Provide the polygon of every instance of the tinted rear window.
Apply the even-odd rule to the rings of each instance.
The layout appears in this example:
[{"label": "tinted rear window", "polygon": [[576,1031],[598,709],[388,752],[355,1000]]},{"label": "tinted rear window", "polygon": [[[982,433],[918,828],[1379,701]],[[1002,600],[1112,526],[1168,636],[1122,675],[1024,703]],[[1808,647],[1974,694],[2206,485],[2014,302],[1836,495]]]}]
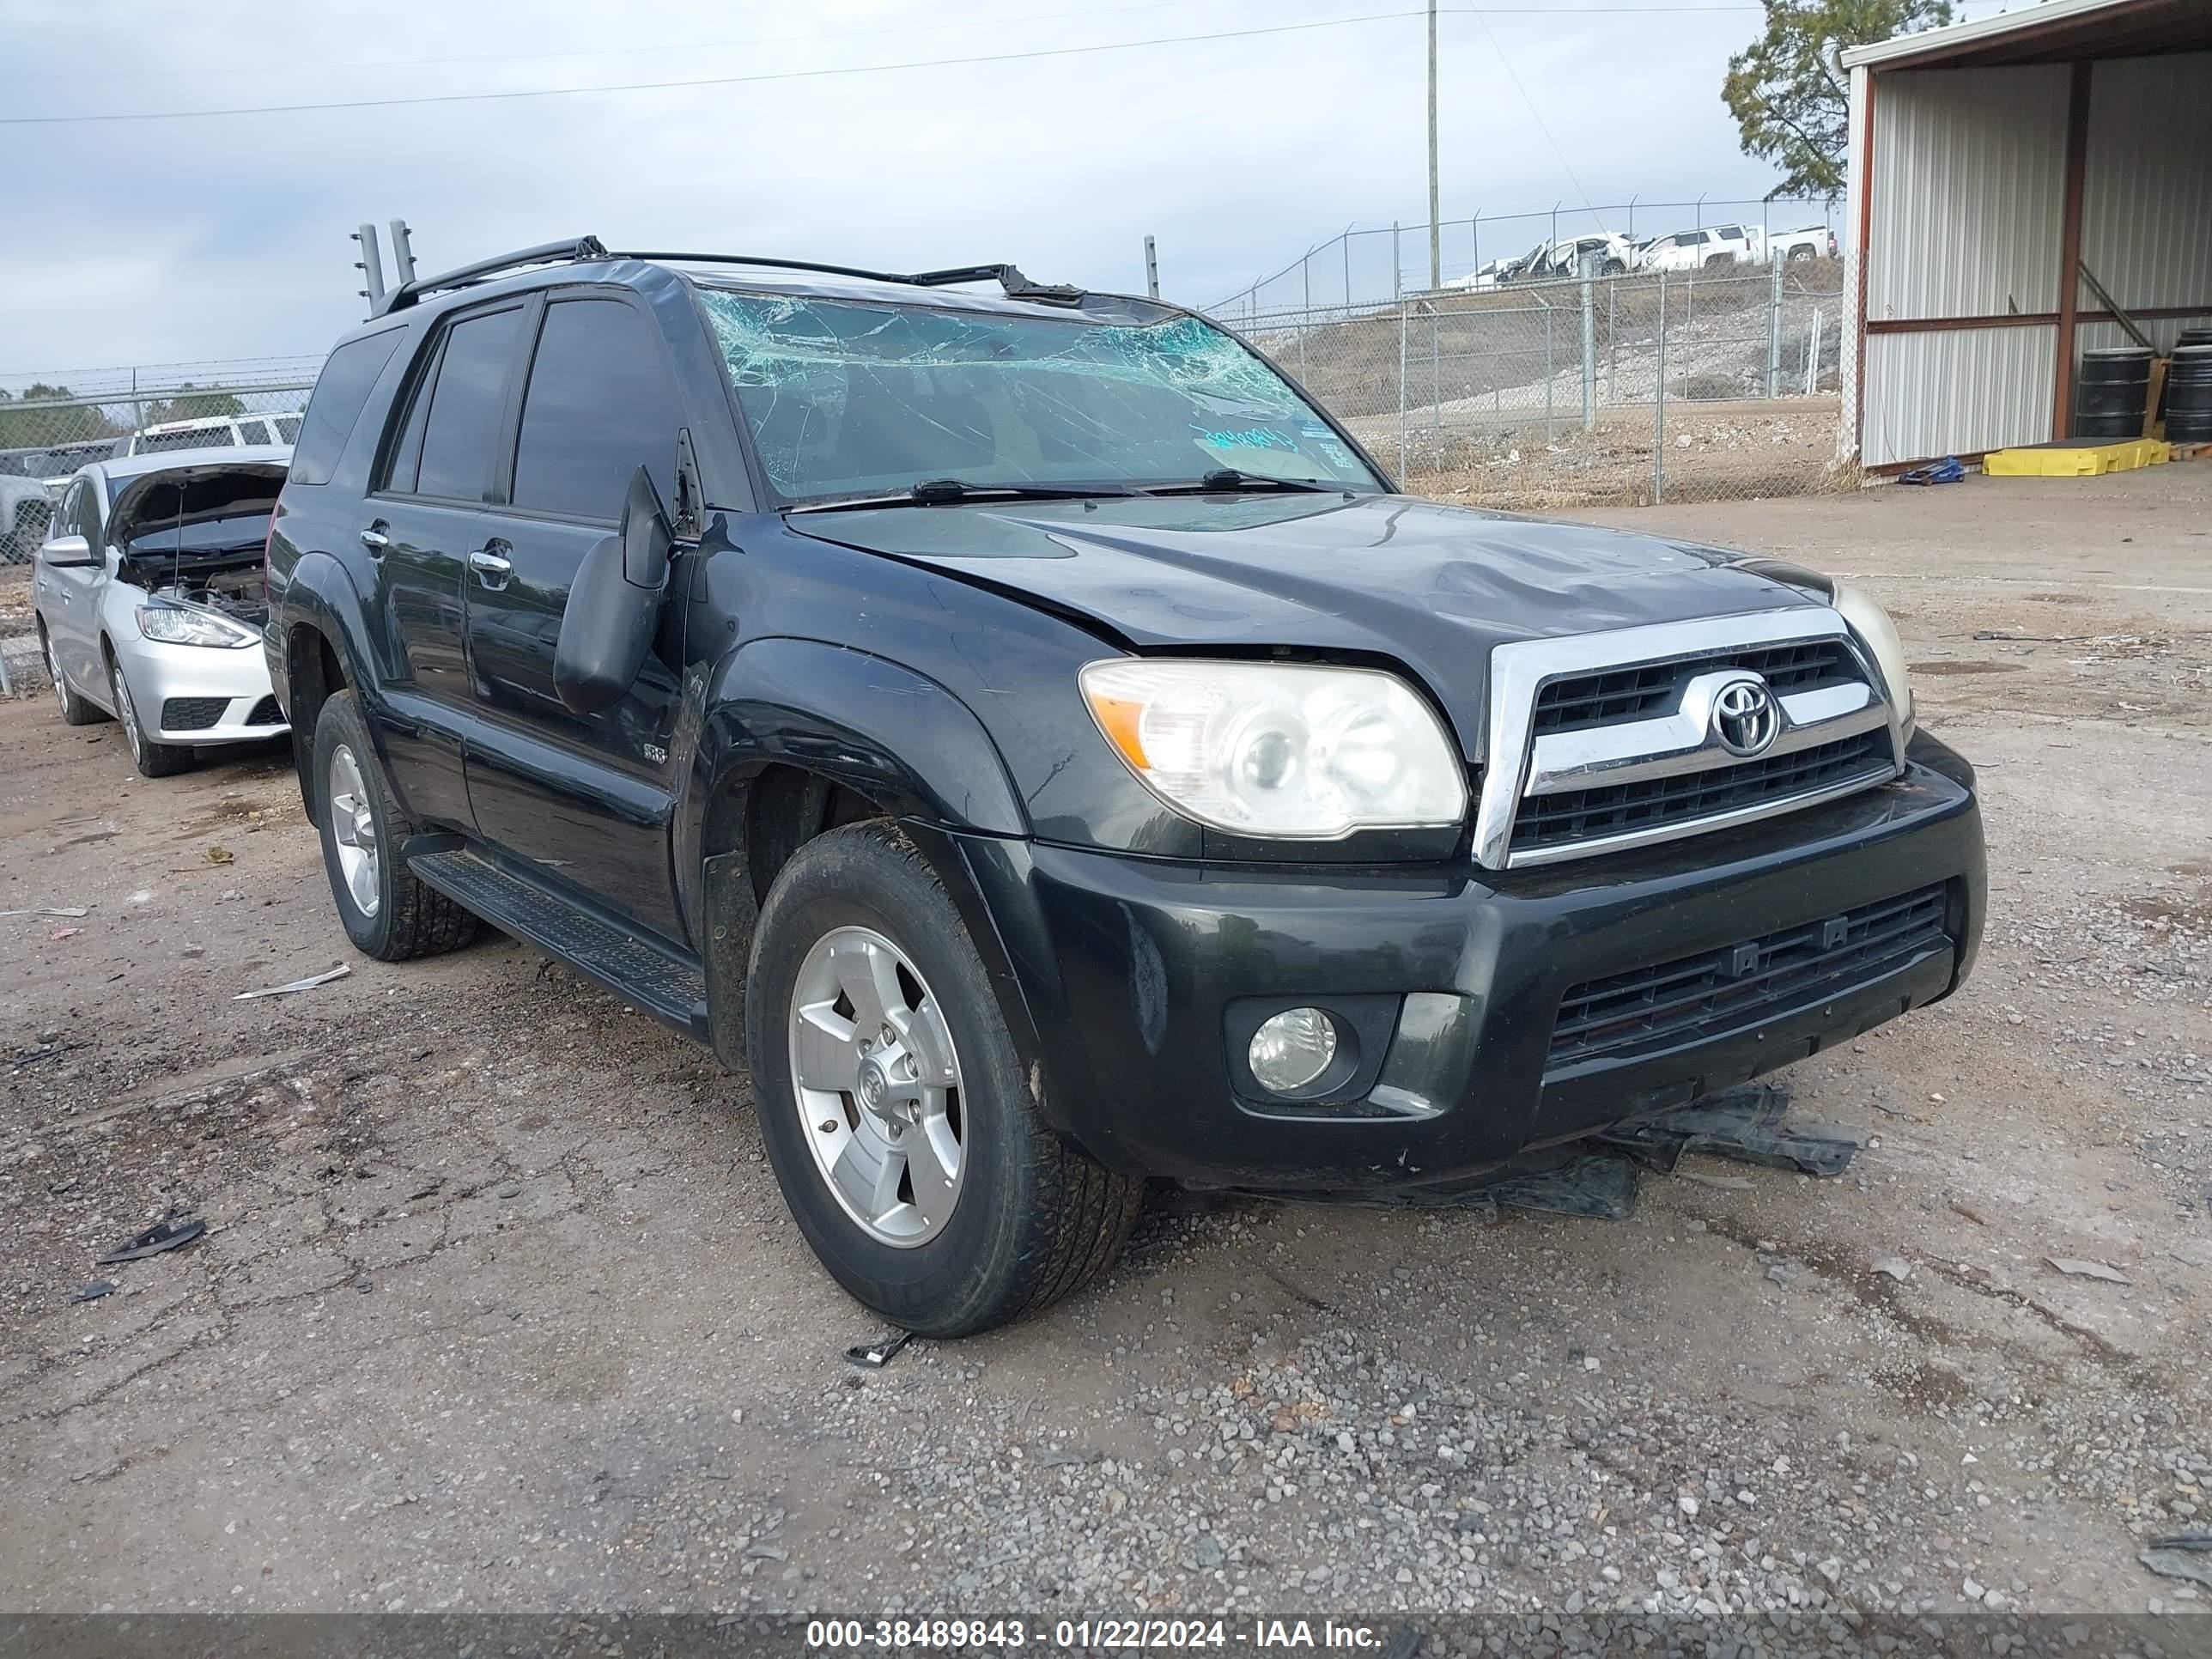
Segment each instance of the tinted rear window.
[{"label": "tinted rear window", "polygon": [[464,319],[452,326],[439,368],[423,435],[416,494],[453,500],[479,502],[490,498],[495,453],[504,414],[507,389],[525,313],[520,307]]},{"label": "tinted rear window", "polygon": [[240,442],[235,430],[228,425],[189,430],[140,434],[132,453],[143,454],[211,447],[235,447]]},{"label": "tinted rear window", "polygon": [[289,478],[296,483],[320,484],[327,481],[343,452],[374,386],[406,331],[395,327],[347,343],[332,352],[318,379],[297,437]]}]

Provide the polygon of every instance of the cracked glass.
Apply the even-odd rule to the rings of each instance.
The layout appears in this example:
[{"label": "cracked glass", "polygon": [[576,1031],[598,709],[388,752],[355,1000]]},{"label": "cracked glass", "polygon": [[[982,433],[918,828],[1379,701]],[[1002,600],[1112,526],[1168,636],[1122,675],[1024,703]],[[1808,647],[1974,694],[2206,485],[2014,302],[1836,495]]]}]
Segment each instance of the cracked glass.
[{"label": "cracked glass", "polygon": [[1314,408],[1261,358],[1203,319],[1181,315],[1144,325],[703,289],[699,301],[726,363],[764,471],[781,496],[796,501],[902,492],[922,482],[954,478],[965,484],[1134,487],[1191,483],[1224,467],[1268,477],[1377,489],[1384,486]]}]

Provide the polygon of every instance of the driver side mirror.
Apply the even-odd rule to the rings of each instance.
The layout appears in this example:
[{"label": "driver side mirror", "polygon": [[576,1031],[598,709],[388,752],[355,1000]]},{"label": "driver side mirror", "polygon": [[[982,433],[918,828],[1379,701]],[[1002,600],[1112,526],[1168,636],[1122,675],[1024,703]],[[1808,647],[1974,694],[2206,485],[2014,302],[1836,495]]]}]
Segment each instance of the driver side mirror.
[{"label": "driver side mirror", "polygon": [[70,534],[54,538],[45,543],[39,551],[39,558],[52,568],[82,568],[94,566],[100,562],[87,538],[80,534]]},{"label": "driver side mirror", "polygon": [[640,465],[629,484],[619,532],[598,542],[585,556],[569,588],[555,654],[554,686],[564,706],[580,714],[596,713],[618,702],[635,682],[657,630],[674,539],[657,491],[647,469]]}]

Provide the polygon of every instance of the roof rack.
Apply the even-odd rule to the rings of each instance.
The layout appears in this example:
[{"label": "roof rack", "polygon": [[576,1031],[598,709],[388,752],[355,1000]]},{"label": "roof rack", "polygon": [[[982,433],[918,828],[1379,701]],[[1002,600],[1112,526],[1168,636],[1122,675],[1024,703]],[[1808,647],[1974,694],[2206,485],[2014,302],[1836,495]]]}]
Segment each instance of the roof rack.
[{"label": "roof rack", "polygon": [[1045,303],[1074,304],[1085,296],[1078,287],[1035,283],[1011,264],[986,264],[911,274],[890,272],[814,261],[721,253],[610,251],[596,236],[586,235],[490,257],[434,276],[405,283],[388,290],[372,314],[379,317],[414,305],[430,294],[451,289],[538,265],[622,258],[648,262],[715,264],[823,273],[905,286],[938,287],[995,280],[1007,297]]},{"label": "roof rack", "polygon": [[477,261],[435,276],[404,283],[387,291],[371,314],[380,316],[412,306],[430,293],[458,288],[507,272],[547,264],[603,259],[610,256],[597,237],[586,235],[563,241],[548,243]]}]

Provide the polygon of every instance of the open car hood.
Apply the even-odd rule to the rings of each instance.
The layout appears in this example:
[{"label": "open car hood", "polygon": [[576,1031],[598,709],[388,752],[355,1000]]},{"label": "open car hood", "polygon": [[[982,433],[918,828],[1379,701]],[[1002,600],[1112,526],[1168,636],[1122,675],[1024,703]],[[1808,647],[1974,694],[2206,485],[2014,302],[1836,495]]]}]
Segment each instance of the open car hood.
[{"label": "open car hood", "polygon": [[[133,542],[152,532],[239,515],[248,510],[240,504],[251,484],[264,485],[268,505],[271,511],[289,471],[283,463],[240,461],[223,463],[209,462],[147,472],[125,480],[111,502],[106,538],[112,545],[126,551]],[[234,491],[211,487],[216,479],[235,478],[241,488]]]}]

